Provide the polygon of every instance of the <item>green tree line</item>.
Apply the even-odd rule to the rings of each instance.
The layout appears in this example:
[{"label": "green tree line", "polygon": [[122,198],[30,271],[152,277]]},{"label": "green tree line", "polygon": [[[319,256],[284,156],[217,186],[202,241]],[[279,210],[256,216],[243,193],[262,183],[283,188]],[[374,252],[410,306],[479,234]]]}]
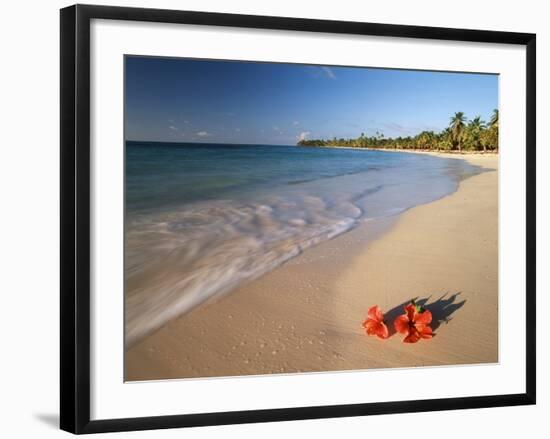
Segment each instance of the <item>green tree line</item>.
[{"label": "green tree line", "polygon": [[463,112],[456,112],[450,119],[449,126],[440,132],[424,131],[415,136],[388,138],[378,132],[372,136],[366,136],[363,132],[359,137],[347,139],[335,137],[331,139],[304,139],[297,142],[299,146],[342,146],[364,148],[408,149],[417,150],[462,151],[498,151],[499,112],[495,109],[488,124],[478,116],[470,120],[466,118]]}]

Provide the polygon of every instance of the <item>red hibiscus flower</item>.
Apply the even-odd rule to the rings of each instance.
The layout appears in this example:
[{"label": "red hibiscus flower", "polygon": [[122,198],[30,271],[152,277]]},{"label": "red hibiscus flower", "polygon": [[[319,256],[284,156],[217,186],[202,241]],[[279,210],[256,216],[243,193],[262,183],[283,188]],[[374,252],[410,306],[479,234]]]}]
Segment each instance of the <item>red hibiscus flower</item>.
[{"label": "red hibiscus flower", "polygon": [[389,334],[388,328],[384,322],[384,316],[380,308],[376,304],[368,310],[368,314],[367,319],[363,322],[363,326],[369,336],[376,336],[382,339],[388,338]]},{"label": "red hibiscus flower", "polygon": [[417,343],[421,338],[425,339],[429,339],[433,337],[432,329],[430,326],[432,319],[432,315],[430,311],[416,305],[414,301],[404,307],[405,313],[396,318],[394,322],[394,326],[396,331],[402,334],[406,334],[406,336],[403,340],[404,343]]}]

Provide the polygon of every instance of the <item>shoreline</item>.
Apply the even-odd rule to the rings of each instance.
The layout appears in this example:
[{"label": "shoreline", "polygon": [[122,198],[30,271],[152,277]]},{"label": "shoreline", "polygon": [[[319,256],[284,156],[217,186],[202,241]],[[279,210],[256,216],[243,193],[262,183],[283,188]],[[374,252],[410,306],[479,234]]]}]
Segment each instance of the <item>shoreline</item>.
[{"label": "shoreline", "polygon": [[475,156],[498,156],[500,151],[474,151],[466,150],[468,151],[448,150],[416,149],[377,148],[369,147],[339,146],[319,145],[296,145],[297,147],[304,148],[320,148],[345,149],[371,151],[381,151],[394,152],[413,153],[426,154],[440,156]]},{"label": "shoreline", "polygon": [[[497,214],[498,172],[489,171],[468,178],[460,183],[457,191],[436,201],[415,207],[398,216],[371,221],[308,250],[275,270],[219,299],[213,300],[170,322],[126,352],[125,380],[137,380],[346,370],[427,365],[487,363],[498,361],[497,342],[497,240],[498,236]],[[367,308],[376,303],[393,319],[403,303],[414,297],[427,298],[437,321],[434,339],[413,346],[402,344],[397,334],[383,342],[365,335],[361,327]],[[468,160],[474,164],[498,170],[498,154],[387,150],[402,152],[425,153]],[[470,259],[475,260],[489,275],[484,275]]]}]

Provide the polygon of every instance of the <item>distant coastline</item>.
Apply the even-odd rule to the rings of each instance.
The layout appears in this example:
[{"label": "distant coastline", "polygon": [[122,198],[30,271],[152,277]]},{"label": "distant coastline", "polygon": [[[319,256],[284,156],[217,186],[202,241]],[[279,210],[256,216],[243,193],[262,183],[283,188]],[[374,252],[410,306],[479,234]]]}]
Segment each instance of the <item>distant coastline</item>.
[{"label": "distant coastline", "polygon": [[481,151],[473,150],[464,150],[460,151],[456,150],[436,149],[416,149],[394,148],[366,147],[351,146],[331,145],[296,145],[302,147],[325,148],[348,149],[355,150],[378,151],[391,152],[412,153],[436,155],[454,155],[458,156],[481,155],[485,155],[494,156],[499,154],[498,149],[494,150]]},{"label": "distant coastline", "polygon": [[494,109],[490,120],[487,124],[479,115],[469,121],[463,112],[456,112],[450,119],[449,126],[440,132],[428,131],[423,131],[414,136],[388,138],[378,131],[372,136],[367,136],[362,132],[358,138],[309,139],[302,138],[297,142],[297,146],[318,147],[351,147],[361,149],[416,151],[469,152],[498,152],[499,134],[499,114],[498,109]]}]

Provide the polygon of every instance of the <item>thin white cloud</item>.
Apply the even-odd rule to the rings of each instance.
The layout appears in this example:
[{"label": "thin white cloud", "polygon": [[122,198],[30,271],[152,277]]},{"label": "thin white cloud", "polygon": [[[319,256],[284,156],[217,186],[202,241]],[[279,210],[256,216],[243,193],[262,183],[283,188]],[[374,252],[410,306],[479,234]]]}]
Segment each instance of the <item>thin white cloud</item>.
[{"label": "thin white cloud", "polygon": [[385,123],[381,123],[380,125],[385,134],[388,132],[387,136],[413,136],[423,131],[439,131],[441,128],[429,125],[419,125],[407,126],[392,122]]},{"label": "thin white cloud", "polygon": [[178,128],[176,126],[172,125],[171,126],[170,124],[169,129],[173,131],[178,131]]},{"label": "thin white cloud", "polygon": [[277,126],[273,126],[273,130],[276,131],[280,131],[280,128]]},{"label": "thin white cloud", "polygon": [[187,124],[191,123],[187,120],[182,121],[186,124]]},{"label": "thin white cloud", "polygon": [[327,77],[331,79],[336,79],[336,75],[335,74],[331,68],[326,66],[321,67],[321,68]]},{"label": "thin white cloud", "polygon": [[299,121],[293,121],[293,125],[295,126],[299,125]]},{"label": "thin white cloud", "polygon": [[240,132],[241,130],[241,129],[237,127],[238,128],[233,129],[236,131],[234,132]]},{"label": "thin white cloud", "polygon": [[312,134],[308,131],[304,131],[300,133],[299,134],[297,137],[298,140],[301,141],[306,139],[308,135]]},{"label": "thin white cloud", "polygon": [[397,123],[390,122],[388,123],[383,123],[382,126],[387,129],[399,132],[408,132],[409,130],[409,128],[404,126]]},{"label": "thin white cloud", "polygon": [[309,73],[311,77],[316,78],[322,78],[334,80],[338,79],[333,69],[327,66],[306,66]]},{"label": "thin white cloud", "polygon": [[211,136],[211,133],[210,133],[206,131],[200,131],[195,134],[200,137],[204,137]]}]

